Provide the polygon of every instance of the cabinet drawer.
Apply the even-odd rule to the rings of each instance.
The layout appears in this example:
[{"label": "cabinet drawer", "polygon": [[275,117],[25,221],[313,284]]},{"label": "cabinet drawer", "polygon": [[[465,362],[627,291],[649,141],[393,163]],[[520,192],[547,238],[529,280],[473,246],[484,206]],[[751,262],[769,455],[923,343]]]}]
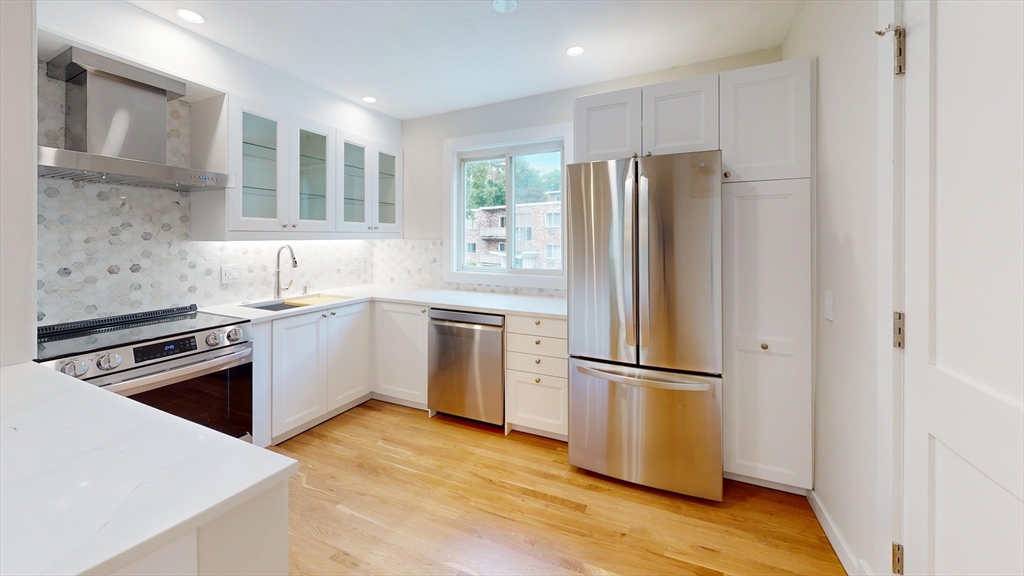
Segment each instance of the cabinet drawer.
[{"label": "cabinet drawer", "polygon": [[542,336],[533,336],[522,334],[508,334],[506,339],[508,352],[515,352],[560,358],[567,358],[567,342],[565,339]]},{"label": "cabinet drawer", "polygon": [[567,339],[567,325],[566,320],[562,319],[546,318],[527,316],[514,316],[510,315],[506,317],[506,330],[510,333],[549,337]]},{"label": "cabinet drawer", "polygon": [[555,358],[543,356],[520,353],[509,351],[507,355],[507,369],[558,377],[561,378],[567,378],[568,372],[568,360],[565,358]]},{"label": "cabinet drawer", "polygon": [[506,373],[506,422],[565,436],[568,430],[568,379],[526,373],[509,369]]}]

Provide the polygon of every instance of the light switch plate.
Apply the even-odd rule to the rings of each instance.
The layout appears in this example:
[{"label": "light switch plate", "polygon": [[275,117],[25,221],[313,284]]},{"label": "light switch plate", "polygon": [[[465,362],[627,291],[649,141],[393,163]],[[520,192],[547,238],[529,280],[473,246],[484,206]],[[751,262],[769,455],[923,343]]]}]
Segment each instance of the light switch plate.
[{"label": "light switch plate", "polygon": [[221,280],[222,284],[231,284],[239,282],[241,278],[241,270],[240,265],[222,265],[221,270]]},{"label": "light switch plate", "polygon": [[824,316],[827,321],[834,321],[834,299],[833,292],[829,291],[825,291],[824,296]]}]

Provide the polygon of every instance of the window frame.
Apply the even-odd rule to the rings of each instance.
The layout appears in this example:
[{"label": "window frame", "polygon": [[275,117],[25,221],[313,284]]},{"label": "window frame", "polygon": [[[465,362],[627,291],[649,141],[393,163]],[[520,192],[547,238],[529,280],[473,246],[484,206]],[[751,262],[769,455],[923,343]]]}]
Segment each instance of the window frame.
[{"label": "window frame", "polygon": [[[470,283],[551,289],[565,289],[566,279],[564,266],[559,270],[514,268],[515,241],[512,237],[516,230],[513,181],[514,175],[513,157],[539,153],[560,151],[562,160],[562,181],[559,213],[565,212],[565,168],[572,158],[572,123],[455,139],[445,140],[445,164],[446,204],[444,229],[446,245],[450,249],[445,250],[444,275],[445,282]],[[464,166],[467,161],[477,161],[504,158],[506,163],[506,201],[505,205],[506,233],[505,267],[465,267],[465,225],[466,219]],[[565,218],[561,218],[563,244],[565,236]],[[477,229],[482,229],[478,218]]]}]

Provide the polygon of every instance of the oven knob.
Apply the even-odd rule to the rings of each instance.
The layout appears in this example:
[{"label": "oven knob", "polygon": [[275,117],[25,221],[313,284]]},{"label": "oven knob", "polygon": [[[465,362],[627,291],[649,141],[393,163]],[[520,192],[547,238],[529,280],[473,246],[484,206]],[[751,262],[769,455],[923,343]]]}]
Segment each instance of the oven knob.
[{"label": "oven knob", "polygon": [[122,362],[122,358],[119,354],[113,353],[108,353],[98,358],[96,363],[98,368],[105,371],[113,370],[120,366]]},{"label": "oven knob", "polygon": [[237,327],[232,327],[227,331],[226,335],[229,342],[235,342],[239,341],[242,337],[242,331]]},{"label": "oven knob", "polygon": [[220,345],[224,343],[224,332],[217,331],[209,334],[206,338],[206,343],[210,346],[216,346]]},{"label": "oven knob", "polygon": [[80,378],[88,372],[90,367],[88,362],[76,359],[68,362],[62,366],[61,371],[67,375]]}]

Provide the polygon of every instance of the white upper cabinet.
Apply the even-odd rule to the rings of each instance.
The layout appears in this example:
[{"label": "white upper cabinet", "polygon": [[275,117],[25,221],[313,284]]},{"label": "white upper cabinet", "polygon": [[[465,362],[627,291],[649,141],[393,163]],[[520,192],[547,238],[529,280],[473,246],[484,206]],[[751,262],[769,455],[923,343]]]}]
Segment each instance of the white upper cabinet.
[{"label": "white upper cabinet", "polygon": [[338,131],[339,146],[337,153],[338,179],[341,202],[338,206],[338,231],[352,232],[371,237],[383,234],[401,234],[402,198],[401,150],[340,131]]},{"label": "white upper cabinet", "polygon": [[811,171],[813,111],[812,102],[812,62],[808,60],[790,60],[760,66],[723,72],[720,76],[720,102],[721,144],[724,182],[736,182],[804,178],[810,178]]},{"label": "white upper cabinet", "polygon": [[674,81],[642,88],[643,107],[642,118],[643,154],[658,155],[715,150],[719,149],[719,76],[715,74]]},{"label": "white upper cabinet", "polygon": [[290,165],[287,161],[290,151],[287,122],[284,115],[262,105],[232,96],[229,123],[230,131],[229,172],[236,175],[236,188],[229,191],[229,228],[236,230],[279,230],[289,227],[289,173]]},{"label": "white upper cabinet", "polygon": [[619,91],[576,98],[574,107],[574,163],[589,162],[625,158],[641,153],[641,120],[642,92],[640,88],[634,88]]},{"label": "white upper cabinet", "polygon": [[811,234],[810,179],[723,184],[723,323],[724,349],[723,384],[724,471],[801,488],[812,488],[812,468],[811,281]]},{"label": "white upper cabinet", "polygon": [[290,201],[291,227],[304,231],[330,232],[335,230],[336,174],[335,130],[327,126],[298,118],[289,132],[293,146],[290,156],[293,193],[289,195]]}]

